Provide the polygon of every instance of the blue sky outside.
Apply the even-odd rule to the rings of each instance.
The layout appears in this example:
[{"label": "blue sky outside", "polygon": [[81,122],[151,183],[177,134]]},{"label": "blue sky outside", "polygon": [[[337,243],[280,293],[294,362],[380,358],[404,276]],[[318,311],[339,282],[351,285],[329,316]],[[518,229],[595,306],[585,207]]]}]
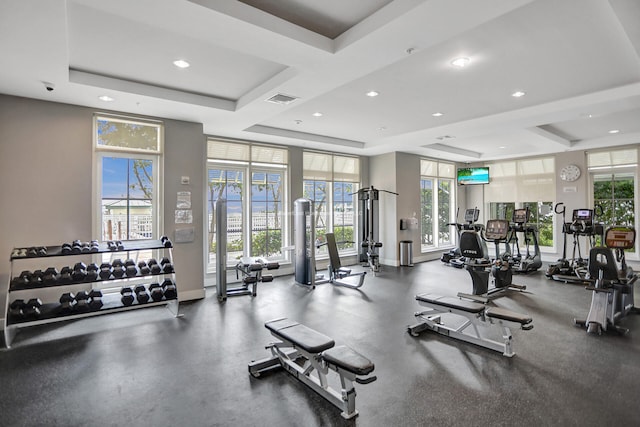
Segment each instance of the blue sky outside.
[{"label": "blue sky outside", "polygon": [[[134,164],[134,159],[130,159],[119,157],[103,157],[102,166],[102,199],[145,199],[145,195],[139,186],[135,175]],[[149,176],[152,176],[152,161],[144,160],[147,164],[146,168]],[[151,183],[145,178],[143,178],[143,184],[151,188]],[[134,189],[130,186],[135,183]]]}]

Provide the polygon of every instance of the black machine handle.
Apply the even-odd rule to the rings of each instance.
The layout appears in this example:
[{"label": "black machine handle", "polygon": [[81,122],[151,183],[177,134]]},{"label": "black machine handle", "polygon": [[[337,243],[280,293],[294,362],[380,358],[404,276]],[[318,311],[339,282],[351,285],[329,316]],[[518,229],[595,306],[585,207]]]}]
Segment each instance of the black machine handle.
[{"label": "black machine handle", "polygon": [[377,380],[377,377],[375,376],[371,376],[373,377],[362,378],[356,377],[355,380],[357,383],[362,384],[368,384]]},{"label": "black machine handle", "polygon": [[[557,202],[554,208],[554,212],[557,214],[565,214],[566,210],[566,207],[563,202]],[[562,207],[562,210],[559,210],[560,207]]]}]

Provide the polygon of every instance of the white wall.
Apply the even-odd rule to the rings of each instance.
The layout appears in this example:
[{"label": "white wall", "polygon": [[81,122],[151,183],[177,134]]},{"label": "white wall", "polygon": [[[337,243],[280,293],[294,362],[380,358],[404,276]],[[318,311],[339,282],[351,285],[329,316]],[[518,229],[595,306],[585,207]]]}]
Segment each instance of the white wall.
[{"label": "white wall", "polygon": [[[383,244],[379,251],[380,256],[379,260],[381,264],[395,266],[399,265],[398,254],[398,228],[396,224],[398,220],[397,215],[397,196],[390,194],[381,191],[378,204],[379,218],[379,239]],[[396,165],[396,153],[382,154],[384,155],[374,156],[369,158],[369,182],[377,189],[398,192]]]}]

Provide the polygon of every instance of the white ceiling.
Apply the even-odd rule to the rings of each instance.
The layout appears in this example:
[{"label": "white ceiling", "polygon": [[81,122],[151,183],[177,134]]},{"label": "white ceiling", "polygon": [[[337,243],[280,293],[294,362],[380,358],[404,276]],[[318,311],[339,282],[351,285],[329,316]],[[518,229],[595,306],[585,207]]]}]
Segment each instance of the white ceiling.
[{"label": "white ceiling", "polygon": [[[363,1],[254,0],[3,0],[0,4],[0,93],[81,105],[99,109],[201,122],[207,134],[239,139],[270,142],[365,155],[400,151],[464,162],[471,162],[640,143],[640,0],[376,0]],[[298,98],[290,104],[280,105],[264,101],[278,93]],[[464,55],[472,62],[462,70],[451,67],[451,60]],[[191,67],[179,70],[171,63],[178,58],[190,61]],[[521,99],[510,96],[516,89],[527,93]],[[116,100],[106,103],[97,98],[107,94]],[[381,94],[373,98],[364,95],[372,89]],[[55,84],[55,90],[48,92],[43,82]]]}]

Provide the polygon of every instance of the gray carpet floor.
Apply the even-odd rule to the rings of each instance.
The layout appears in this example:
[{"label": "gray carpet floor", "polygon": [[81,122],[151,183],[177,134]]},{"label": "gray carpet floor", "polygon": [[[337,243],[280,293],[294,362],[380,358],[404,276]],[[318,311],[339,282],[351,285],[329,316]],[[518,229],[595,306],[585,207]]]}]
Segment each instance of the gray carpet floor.
[{"label": "gray carpet floor", "polygon": [[[180,304],[181,318],[174,318],[166,308],[158,307],[20,329],[11,350],[0,351],[0,426],[335,426],[348,425],[375,426],[640,426],[640,410],[635,407],[640,391],[640,316],[632,315],[622,320],[631,332],[623,337],[611,332],[598,337],[574,326],[571,319],[586,317],[592,295],[582,287],[546,280],[542,271],[526,276],[515,276],[514,283],[525,284],[528,291],[496,299],[492,304],[533,316],[534,329],[526,331],[513,327],[515,358],[426,331],[416,338],[406,332],[406,326],[415,323],[414,312],[424,309],[415,302],[416,293],[429,292],[452,296],[472,290],[469,274],[435,261],[408,267],[385,267],[376,277],[369,273],[362,288],[355,290],[324,284],[312,290],[295,284],[291,275],[260,286],[257,297],[239,296],[218,304],[214,289],[208,290],[206,299]],[[343,420],[338,409],[281,369],[254,379],[247,372],[248,361],[269,356],[265,346],[273,339],[263,322],[280,317],[289,317],[333,338],[337,344],[346,344],[373,360],[378,381],[356,386],[358,418]]]}]

